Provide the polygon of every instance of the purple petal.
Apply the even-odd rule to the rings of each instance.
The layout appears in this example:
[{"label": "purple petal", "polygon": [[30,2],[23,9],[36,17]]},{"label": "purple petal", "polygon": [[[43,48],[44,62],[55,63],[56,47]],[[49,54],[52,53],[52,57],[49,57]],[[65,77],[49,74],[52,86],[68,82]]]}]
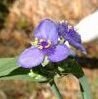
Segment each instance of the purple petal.
[{"label": "purple petal", "polygon": [[57,45],[55,49],[54,53],[49,55],[49,60],[53,62],[58,62],[63,60],[67,58],[70,54],[70,50],[67,46],[63,45]]},{"label": "purple petal", "polygon": [[66,22],[61,22],[63,23],[58,23],[58,32],[60,36],[65,36],[65,33],[69,32],[68,31],[68,23]]},{"label": "purple petal", "polygon": [[50,40],[53,44],[57,44],[58,38],[57,26],[53,21],[49,19],[44,19],[46,20],[41,21],[39,25],[37,27],[34,32],[35,37],[43,39]]},{"label": "purple petal", "polygon": [[66,34],[65,38],[69,43],[71,45],[80,50],[84,52],[86,51],[81,41],[81,37],[80,36],[74,29],[75,28],[71,28],[70,30],[69,28],[69,32]]},{"label": "purple petal", "polygon": [[31,68],[37,66],[41,64],[44,58],[43,52],[42,54],[41,51],[38,49],[34,47],[31,47],[27,49],[23,52],[22,53],[19,57],[18,62],[19,66],[20,66],[24,68]]},{"label": "purple petal", "polygon": [[65,37],[63,38],[69,42],[69,44],[82,51],[85,52],[85,49],[82,44],[81,40],[81,36],[75,31],[73,27],[68,28],[70,27],[68,27],[68,23],[63,22],[63,23],[60,24],[59,22],[58,27],[58,32],[60,36]]}]

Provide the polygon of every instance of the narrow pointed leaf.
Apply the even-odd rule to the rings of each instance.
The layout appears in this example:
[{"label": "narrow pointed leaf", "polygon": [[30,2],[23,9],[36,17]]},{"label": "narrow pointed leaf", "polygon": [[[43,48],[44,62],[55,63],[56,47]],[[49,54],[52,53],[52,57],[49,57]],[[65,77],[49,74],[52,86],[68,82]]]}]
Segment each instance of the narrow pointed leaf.
[{"label": "narrow pointed leaf", "polygon": [[0,80],[26,80],[31,81],[42,82],[46,82],[47,80],[45,77],[37,75],[38,74],[35,74],[31,76],[29,75],[30,71],[29,69],[25,69],[18,67],[18,68],[14,70],[11,72],[9,73],[11,74],[5,75],[0,77]]},{"label": "narrow pointed leaf", "polygon": [[50,80],[52,76],[53,77],[54,76],[54,72],[51,71],[44,67],[40,66],[37,67],[32,69],[34,73],[35,74],[30,75],[32,76],[29,75],[30,71],[30,69],[25,69],[17,66],[17,59],[15,58],[1,58],[0,61],[0,80],[17,80],[15,79],[20,80],[26,80],[40,82],[46,82]]},{"label": "narrow pointed leaf", "polygon": [[91,92],[90,91],[89,84],[85,75],[84,76],[79,78],[80,85],[82,89],[81,91],[82,93],[83,99],[92,99]]}]

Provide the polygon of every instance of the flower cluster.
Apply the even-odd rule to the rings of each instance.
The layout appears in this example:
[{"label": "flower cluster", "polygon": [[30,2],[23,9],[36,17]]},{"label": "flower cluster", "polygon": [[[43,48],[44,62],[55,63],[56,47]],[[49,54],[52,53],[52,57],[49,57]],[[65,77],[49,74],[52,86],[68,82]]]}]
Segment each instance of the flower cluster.
[{"label": "flower cluster", "polygon": [[63,21],[64,22],[54,22],[53,20],[49,19],[45,19],[41,21],[34,31],[35,40],[36,41],[32,42],[32,46],[23,51],[19,57],[18,62],[19,66],[20,66],[24,68],[32,68],[37,66],[43,63],[46,57],[47,57],[48,60],[52,62],[57,62],[61,61],[65,59],[72,54],[71,50],[67,47],[68,46],[64,44],[66,43],[60,43],[60,42],[63,38],[64,42],[68,41],[70,45],[71,45],[80,50],[83,52],[86,52],[85,49],[82,44],[80,35],[76,32],[72,26],[71,25],[70,27],[68,23]]}]

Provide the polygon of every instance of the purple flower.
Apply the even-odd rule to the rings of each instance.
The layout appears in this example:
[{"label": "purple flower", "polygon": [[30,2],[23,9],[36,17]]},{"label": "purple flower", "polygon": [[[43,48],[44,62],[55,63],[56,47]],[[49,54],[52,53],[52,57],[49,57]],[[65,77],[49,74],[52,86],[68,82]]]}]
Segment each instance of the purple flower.
[{"label": "purple flower", "polygon": [[74,28],[75,27],[70,26],[68,23],[63,21],[63,22],[58,23],[58,30],[59,36],[63,37],[65,40],[66,41],[68,41],[70,45],[71,45],[85,53],[86,53],[86,51],[83,45],[82,44],[80,35],[78,34]]},{"label": "purple flower", "polygon": [[44,60],[47,55],[49,61],[54,62],[58,62],[63,60],[67,58],[70,54],[70,50],[67,46],[63,44],[59,44],[58,39],[59,38],[57,25],[56,23],[49,19],[44,19],[46,20],[41,21],[39,25],[37,27],[34,32],[35,40],[36,41],[31,43],[33,43],[31,47],[26,49],[26,50],[23,51],[19,57],[18,62],[19,66],[20,66],[24,68],[30,68],[40,65]]}]

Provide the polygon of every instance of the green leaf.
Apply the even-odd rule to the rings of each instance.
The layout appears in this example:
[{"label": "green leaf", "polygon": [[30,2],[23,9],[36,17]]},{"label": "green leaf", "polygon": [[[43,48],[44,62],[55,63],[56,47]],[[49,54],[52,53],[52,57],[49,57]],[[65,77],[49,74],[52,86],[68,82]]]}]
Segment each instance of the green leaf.
[{"label": "green leaf", "polygon": [[0,77],[6,75],[10,74],[9,73],[19,67],[17,65],[16,62],[16,58],[0,58]]},{"label": "green leaf", "polygon": [[83,73],[82,68],[77,62],[74,58],[69,57],[69,58],[62,62],[61,62],[58,64],[61,69],[61,71],[59,68],[60,73],[65,75],[66,74],[70,74],[70,73],[74,75],[78,78],[82,77],[84,75],[84,71]]},{"label": "green leaf", "polygon": [[84,99],[92,99],[91,92],[90,91],[89,84],[85,75],[84,76],[79,78],[80,86],[81,86],[81,90],[83,98]]},{"label": "green leaf", "polygon": [[21,68],[18,66],[17,65],[17,61],[16,63],[17,58],[1,58],[0,61],[0,80],[17,80],[15,79],[20,80],[27,80],[39,82],[46,82],[50,80],[50,79],[54,77],[55,73],[53,70],[53,68],[51,65],[52,68],[48,67],[50,68],[46,68],[49,66],[45,67],[40,66],[42,65],[36,67],[32,69],[32,73],[34,74],[30,74],[30,69],[25,69]]},{"label": "green leaf", "polygon": [[[18,68],[14,70],[11,72],[10,73],[10,74],[3,76],[0,77],[0,80],[26,80],[30,81],[43,82],[47,82],[47,79],[45,77],[41,76],[40,76],[36,74],[36,77],[35,75],[33,76],[29,76],[29,74],[30,70],[28,69],[24,69],[20,67],[21,68]],[[38,78],[39,76],[40,78],[41,79]]]}]

